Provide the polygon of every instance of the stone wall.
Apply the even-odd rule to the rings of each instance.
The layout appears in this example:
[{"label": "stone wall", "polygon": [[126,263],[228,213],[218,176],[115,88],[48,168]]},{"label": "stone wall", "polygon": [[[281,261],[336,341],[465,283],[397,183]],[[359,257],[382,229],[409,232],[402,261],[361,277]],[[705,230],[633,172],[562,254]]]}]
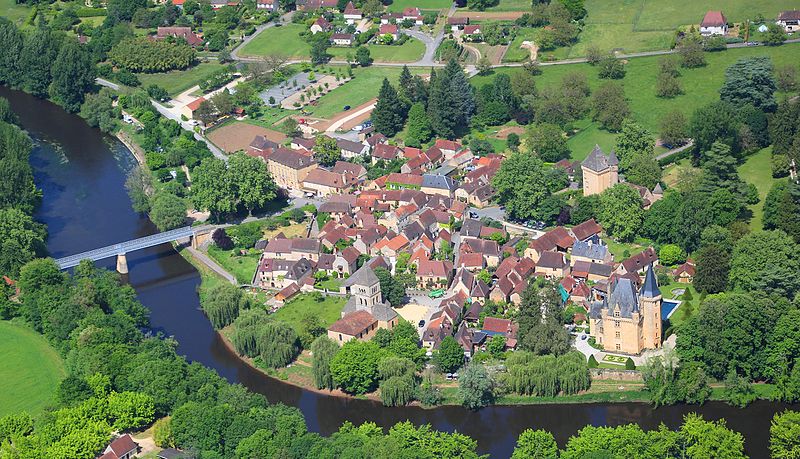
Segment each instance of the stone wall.
[{"label": "stone wall", "polygon": [[626,370],[622,369],[618,370],[614,369],[598,368],[589,369],[592,380],[610,380],[627,381],[642,382],[643,380],[641,372],[634,370]]}]

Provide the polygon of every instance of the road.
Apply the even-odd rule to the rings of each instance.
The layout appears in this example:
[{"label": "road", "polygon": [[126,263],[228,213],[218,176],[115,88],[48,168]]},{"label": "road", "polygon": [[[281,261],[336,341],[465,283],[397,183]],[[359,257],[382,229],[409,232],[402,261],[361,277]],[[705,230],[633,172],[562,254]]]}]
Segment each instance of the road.
[{"label": "road", "polygon": [[338,120],[330,125],[326,130],[327,133],[335,132],[343,125],[349,121],[370,112],[374,109],[376,104],[373,103]]},{"label": "road", "polygon": [[196,260],[224,278],[233,285],[238,287],[239,284],[235,277],[223,268],[204,253],[189,246],[186,248]]},{"label": "road", "polygon": [[694,146],[694,142],[691,138],[688,143],[680,147],[669,150],[656,156],[656,160],[661,160],[668,157],[686,150]]}]

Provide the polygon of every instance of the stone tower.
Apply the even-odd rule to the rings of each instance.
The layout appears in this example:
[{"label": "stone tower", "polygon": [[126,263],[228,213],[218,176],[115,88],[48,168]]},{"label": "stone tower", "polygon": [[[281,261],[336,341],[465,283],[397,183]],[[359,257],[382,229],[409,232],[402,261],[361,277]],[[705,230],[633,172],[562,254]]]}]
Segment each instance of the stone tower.
[{"label": "stone tower", "polygon": [[607,156],[602,151],[597,144],[587,157],[581,164],[583,179],[583,191],[584,196],[602,193],[605,190],[619,183],[618,170],[618,159],[613,151]]},{"label": "stone tower", "polygon": [[380,282],[372,269],[366,268],[354,274],[355,279],[351,278],[351,283],[350,290],[351,294],[356,300],[356,305],[357,309],[364,309],[371,310],[377,304],[382,304]]},{"label": "stone tower", "polygon": [[643,348],[648,349],[656,349],[661,347],[662,329],[662,325],[661,308],[662,298],[652,264],[648,266],[644,283],[639,292],[639,301],[641,313],[643,317],[642,334]]}]

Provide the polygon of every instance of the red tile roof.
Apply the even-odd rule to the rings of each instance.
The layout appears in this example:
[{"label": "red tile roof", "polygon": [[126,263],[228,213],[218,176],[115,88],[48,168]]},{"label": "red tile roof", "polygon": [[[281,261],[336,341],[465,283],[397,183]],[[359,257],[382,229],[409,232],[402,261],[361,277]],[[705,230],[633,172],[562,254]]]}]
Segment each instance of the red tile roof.
[{"label": "red tile roof", "polygon": [[726,25],[727,21],[724,15],[721,11],[708,11],[704,17],[701,23],[701,27],[720,27]]},{"label": "red tile roof", "polygon": [[368,311],[361,310],[360,310],[347,314],[329,327],[329,330],[333,332],[345,334],[351,336],[355,336],[363,332],[371,326],[377,323],[377,321]]}]

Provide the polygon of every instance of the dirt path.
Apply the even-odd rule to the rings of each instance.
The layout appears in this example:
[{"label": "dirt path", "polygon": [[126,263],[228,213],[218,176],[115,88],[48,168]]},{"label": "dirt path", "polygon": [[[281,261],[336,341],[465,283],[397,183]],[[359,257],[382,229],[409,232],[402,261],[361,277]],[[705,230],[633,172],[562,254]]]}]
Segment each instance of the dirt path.
[{"label": "dirt path", "polygon": [[[334,132],[347,123],[359,117],[366,116],[358,122],[368,119],[376,103],[377,99],[373,99],[363,104],[352,108],[350,110],[341,112],[332,118],[326,121],[322,121],[314,125],[314,128],[321,132]],[[359,124],[357,122],[352,125]]]}]

